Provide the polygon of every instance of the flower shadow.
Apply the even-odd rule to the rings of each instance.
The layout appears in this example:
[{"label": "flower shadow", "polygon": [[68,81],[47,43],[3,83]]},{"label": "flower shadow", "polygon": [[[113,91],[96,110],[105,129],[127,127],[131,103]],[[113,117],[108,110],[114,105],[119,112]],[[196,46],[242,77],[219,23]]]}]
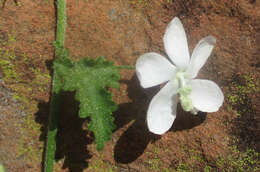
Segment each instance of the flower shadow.
[{"label": "flower shadow", "polygon": [[[142,89],[137,78],[135,74],[132,79],[128,81],[120,81],[128,85],[128,96],[133,102],[119,105],[119,109],[115,113],[115,122],[118,128],[118,129],[126,125],[132,121],[133,123],[127,129],[120,137],[115,146],[114,151],[114,158],[116,162],[121,163],[130,163],[137,159],[144,151],[149,143],[160,139],[161,135],[156,135],[148,131],[146,120],[146,112],[148,108],[149,103],[155,94],[160,90],[160,86],[158,86],[146,89]],[[179,103],[178,105],[177,110],[177,115],[172,127],[169,131],[178,131],[190,129],[196,126],[201,124],[206,118],[206,113],[202,113],[200,112],[196,115],[183,111]]]},{"label": "flower shadow", "polygon": [[153,95],[159,91],[160,87],[155,87],[147,89],[142,89],[135,74],[131,80],[123,80],[120,82],[127,84],[128,88],[127,90],[128,96],[132,101],[131,103],[120,104],[118,109],[115,113],[115,123],[117,127],[117,130],[122,127],[132,122],[125,132],[121,135],[115,146],[114,151],[114,158],[116,162],[121,163],[128,163],[132,162],[138,158],[143,153],[149,142],[153,142],[161,137],[153,134],[148,131],[145,118],[146,116],[146,110]]},{"label": "flower shadow", "polygon": [[203,112],[198,112],[198,114],[194,115],[192,113],[184,111],[181,106],[180,103],[178,103],[177,108],[177,112],[175,121],[174,121],[171,129],[170,130],[175,132],[176,131],[180,131],[184,130],[191,129],[199,125],[205,121],[207,113]]}]

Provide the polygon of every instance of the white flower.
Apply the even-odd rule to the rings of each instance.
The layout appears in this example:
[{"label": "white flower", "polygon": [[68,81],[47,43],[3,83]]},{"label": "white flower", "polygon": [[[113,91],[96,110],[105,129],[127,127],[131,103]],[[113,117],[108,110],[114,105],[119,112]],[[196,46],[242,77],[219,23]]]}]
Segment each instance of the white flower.
[{"label": "white flower", "polygon": [[164,87],[154,96],[149,105],[147,116],[148,129],[155,134],[162,134],[170,129],[176,117],[176,112],[178,100],[178,94],[180,97],[180,101],[182,106],[185,111],[189,111],[195,114],[199,111],[206,112],[216,112],[223,103],[224,97],[222,92],[218,85],[212,81],[207,80],[195,79],[200,69],[205,63],[207,59],[210,55],[216,41],[213,36],[208,36],[199,41],[194,50],[190,59],[186,35],[181,21],[176,16],[170,23],[167,28],[163,39],[166,52],[173,63],[169,62],[165,57],[153,52],[142,55],[136,62],[136,72],[141,85],[144,88],[152,87],[168,81]]}]

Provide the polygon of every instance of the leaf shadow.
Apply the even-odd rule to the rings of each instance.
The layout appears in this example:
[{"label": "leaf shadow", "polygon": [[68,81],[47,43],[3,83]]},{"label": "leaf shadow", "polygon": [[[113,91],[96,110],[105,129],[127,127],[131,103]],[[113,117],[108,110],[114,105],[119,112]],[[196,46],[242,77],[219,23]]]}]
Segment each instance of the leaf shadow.
[{"label": "leaf shadow", "polygon": [[93,135],[90,134],[88,130],[83,129],[83,125],[86,121],[86,119],[83,119],[78,116],[79,107],[79,103],[74,99],[75,95],[75,92],[62,92],[61,97],[62,95],[61,103],[60,116],[58,124],[57,143],[57,149],[55,158],[58,159],[65,158],[63,166],[63,170],[67,168],[71,171],[82,171],[88,167],[87,160],[91,158],[89,151],[87,150],[87,146],[93,142]]},{"label": "leaf shadow", "polygon": [[[88,160],[92,157],[87,149],[87,145],[91,144],[93,141],[93,136],[86,130],[82,128],[83,123],[85,123],[86,119],[82,119],[78,117],[78,102],[74,98],[74,92],[61,92],[61,98],[60,111],[58,121],[58,130],[56,140],[56,147],[55,160],[58,161],[62,160],[63,164],[62,169],[67,169],[74,172],[83,172],[84,169],[88,167]],[[35,121],[41,125],[41,134],[39,139],[44,142],[44,147],[46,146],[46,142],[48,125],[49,107],[49,103],[42,102],[38,104],[38,112],[34,115],[36,115]],[[44,169],[45,155],[45,149],[42,155],[42,169]]]},{"label": "leaf shadow", "polygon": [[[149,143],[160,139],[161,135],[156,135],[148,131],[146,120],[146,112],[148,108],[149,103],[155,94],[160,90],[160,86],[158,86],[146,89],[141,88],[138,80],[136,75],[134,75],[131,80],[126,80],[120,81],[128,85],[127,93],[128,91],[128,96],[132,101],[131,103],[127,103],[119,105],[119,109],[115,113],[115,123],[119,129],[132,121],[134,121],[131,125],[120,137],[115,146],[114,151],[114,158],[116,162],[125,164],[126,163],[130,163],[136,160],[140,156],[142,155],[146,148]],[[198,115],[193,115],[187,112],[183,111],[179,104],[178,105],[177,116],[170,131],[178,131],[190,129],[196,126],[201,124],[206,118],[206,113],[198,113]]]},{"label": "leaf shadow", "polygon": [[[67,169],[74,172],[83,172],[88,166],[88,160],[92,157],[90,153],[87,149],[87,145],[93,144],[94,138],[93,134],[86,130],[82,128],[84,124],[90,120],[86,119],[79,118],[78,114],[79,108],[79,103],[75,99],[75,92],[61,92],[61,100],[59,113],[58,120],[58,130],[56,138],[56,143],[55,162],[63,160],[63,164],[62,169]],[[48,125],[48,121],[50,109],[50,101],[48,102],[40,102],[38,105],[38,111],[35,115],[35,121],[41,125],[41,134],[39,140],[44,142],[44,150],[42,154],[42,171],[44,170],[45,156],[47,141]],[[45,62],[49,71],[53,74],[53,60],[48,60]],[[55,18],[57,19],[57,11],[58,13],[57,4],[57,0],[54,0],[53,2],[55,10]],[[55,26],[55,38],[57,31],[56,33],[57,28]],[[13,0],[17,5],[18,1]],[[3,8],[5,4],[5,0],[3,6]],[[56,19],[56,24],[57,26],[57,21]]]}]

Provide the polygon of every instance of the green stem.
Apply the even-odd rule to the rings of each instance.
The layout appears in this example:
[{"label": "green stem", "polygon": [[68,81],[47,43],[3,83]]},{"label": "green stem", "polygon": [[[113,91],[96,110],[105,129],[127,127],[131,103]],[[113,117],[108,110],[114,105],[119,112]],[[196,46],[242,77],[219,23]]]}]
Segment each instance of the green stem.
[{"label": "green stem", "polygon": [[[44,171],[47,172],[52,172],[55,159],[56,142],[57,126],[58,117],[60,101],[60,94],[55,94],[57,93],[52,92],[52,94],[50,106],[50,111],[48,131],[46,149],[45,156],[45,160]],[[55,85],[52,86],[55,87]]]},{"label": "green stem", "polygon": [[[55,70],[53,72],[52,89],[52,93],[50,105],[50,110],[48,127],[47,142],[46,141],[45,155],[44,172],[52,172],[53,170],[54,163],[55,159],[56,143],[57,127],[59,111],[60,101],[60,89],[59,78]],[[59,54],[60,48],[64,49],[65,36],[66,22],[66,0],[57,0],[57,25],[56,38],[55,55],[55,59],[57,58],[61,58],[63,57],[59,57],[60,53]]]},{"label": "green stem", "polygon": [[0,165],[0,172],[5,172],[5,169],[3,165],[1,163]]},{"label": "green stem", "polygon": [[56,42],[59,46],[64,47],[65,38],[66,24],[66,0],[57,0],[57,23],[56,38]]},{"label": "green stem", "polygon": [[123,66],[115,66],[119,69],[126,69],[135,70],[135,66],[132,66],[128,65],[130,66],[126,65],[127,66],[121,65]]}]

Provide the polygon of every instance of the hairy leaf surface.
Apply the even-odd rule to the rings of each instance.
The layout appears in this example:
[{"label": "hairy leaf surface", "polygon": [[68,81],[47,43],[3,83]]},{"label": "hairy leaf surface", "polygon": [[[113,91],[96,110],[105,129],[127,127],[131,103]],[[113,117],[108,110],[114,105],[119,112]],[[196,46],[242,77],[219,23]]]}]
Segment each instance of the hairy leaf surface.
[{"label": "hairy leaf surface", "polygon": [[114,122],[113,124],[114,119],[111,113],[117,109],[117,105],[112,101],[112,97],[111,93],[107,91],[107,87],[118,88],[119,86],[118,80],[120,79],[119,69],[110,62],[106,61],[101,57],[96,60],[90,59],[83,59],[74,63],[67,58],[63,58],[57,59],[54,63],[54,70],[58,73],[60,80],[62,84],[62,89],[66,91],[76,91],[75,97],[80,103],[79,117],[84,118],[90,117],[90,122],[88,128],[94,133],[95,141],[98,150],[102,150],[104,146],[104,142],[109,140],[112,134],[112,131],[115,127]]}]

